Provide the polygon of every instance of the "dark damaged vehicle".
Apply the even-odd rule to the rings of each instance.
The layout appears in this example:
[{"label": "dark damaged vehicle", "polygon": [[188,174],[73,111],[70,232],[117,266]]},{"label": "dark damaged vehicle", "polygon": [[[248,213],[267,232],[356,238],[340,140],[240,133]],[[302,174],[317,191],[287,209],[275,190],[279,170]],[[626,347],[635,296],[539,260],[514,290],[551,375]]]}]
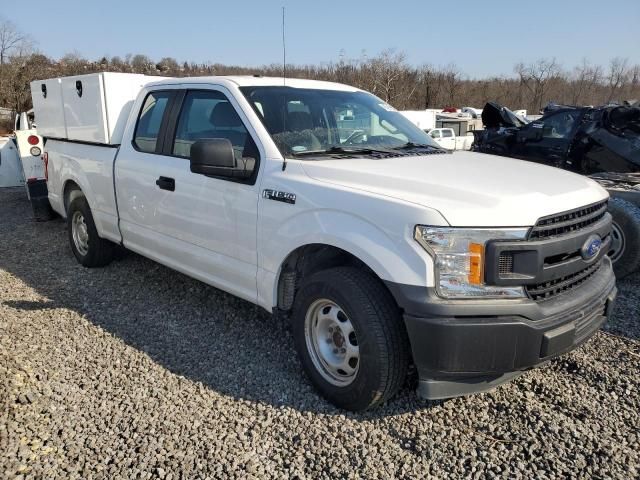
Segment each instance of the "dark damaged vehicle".
[{"label": "dark damaged vehicle", "polygon": [[581,107],[554,105],[548,107],[542,117],[530,122],[497,103],[489,102],[483,108],[482,119],[486,130],[474,131],[473,151],[501,155],[545,164],[587,175],[597,181],[607,189],[611,196],[609,208],[614,220],[613,240],[609,254],[613,261],[616,274],[622,277],[640,268],[640,108],[637,104],[629,106]]}]

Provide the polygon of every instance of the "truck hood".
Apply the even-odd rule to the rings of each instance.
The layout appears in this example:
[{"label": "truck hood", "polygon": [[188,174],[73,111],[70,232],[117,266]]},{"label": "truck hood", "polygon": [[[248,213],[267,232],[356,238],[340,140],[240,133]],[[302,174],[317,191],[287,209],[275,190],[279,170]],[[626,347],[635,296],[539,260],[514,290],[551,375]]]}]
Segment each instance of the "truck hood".
[{"label": "truck hood", "polygon": [[472,152],[457,152],[453,154],[443,154],[381,159],[370,158],[311,160],[301,162],[306,174],[316,180],[375,194],[386,196],[437,210],[452,226],[481,227],[510,227],[533,226],[540,217],[554,214],[600,201],[609,195],[595,182],[585,177],[555,168],[518,160]]}]

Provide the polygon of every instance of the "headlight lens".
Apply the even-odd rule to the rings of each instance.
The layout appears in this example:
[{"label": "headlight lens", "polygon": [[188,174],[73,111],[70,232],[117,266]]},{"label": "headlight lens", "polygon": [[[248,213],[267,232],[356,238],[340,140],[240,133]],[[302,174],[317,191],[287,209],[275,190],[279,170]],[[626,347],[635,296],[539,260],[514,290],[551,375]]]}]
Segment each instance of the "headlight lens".
[{"label": "headlight lens", "polygon": [[418,225],[415,229],[414,237],[422,247],[434,256],[436,271],[436,288],[439,296],[447,298],[518,298],[526,296],[523,287],[508,287],[492,286],[484,284],[485,245],[490,240],[504,240],[525,239],[528,231],[526,228],[500,229],[474,229],[443,227],[432,227]]}]

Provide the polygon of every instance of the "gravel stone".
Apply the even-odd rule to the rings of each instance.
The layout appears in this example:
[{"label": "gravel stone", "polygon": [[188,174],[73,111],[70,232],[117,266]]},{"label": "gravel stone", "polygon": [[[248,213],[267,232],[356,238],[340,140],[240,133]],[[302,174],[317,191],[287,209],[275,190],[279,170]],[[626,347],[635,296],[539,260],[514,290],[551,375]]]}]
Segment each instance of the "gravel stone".
[{"label": "gravel stone", "polygon": [[0,194],[0,474],[3,478],[166,479],[257,478],[482,478],[638,478],[640,474],[640,274],[619,281],[620,296],[615,315],[607,327],[579,349],[488,393],[438,402],[423,402],[415,397],[415,374],[396,398],[376,410],[357,414],[338,410],[318,396],[301,371],[288,326],[255,306],[131,253],[123,253],[107,268],[87,269],[77,264],[69,248],[63,220],[35,223],[23,189],[1,189]]}]

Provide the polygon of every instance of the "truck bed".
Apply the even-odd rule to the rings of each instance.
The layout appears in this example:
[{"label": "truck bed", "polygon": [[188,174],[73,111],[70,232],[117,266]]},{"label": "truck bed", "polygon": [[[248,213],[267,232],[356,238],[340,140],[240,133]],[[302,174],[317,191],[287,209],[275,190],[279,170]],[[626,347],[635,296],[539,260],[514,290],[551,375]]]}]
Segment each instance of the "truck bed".
[{"label": "truck bed", "polygon": [[114,162],[118,149],[113,146],[92,145],[83,143],[50,139],[46,145],[48,156],[48,176],[49,200],[53,209],[62,216],[66,217],[67,199],[64,194],[73,188],[73,182],[82,185],[91,208],[98,232],[102,237],[120,243],[113,176]]}]

